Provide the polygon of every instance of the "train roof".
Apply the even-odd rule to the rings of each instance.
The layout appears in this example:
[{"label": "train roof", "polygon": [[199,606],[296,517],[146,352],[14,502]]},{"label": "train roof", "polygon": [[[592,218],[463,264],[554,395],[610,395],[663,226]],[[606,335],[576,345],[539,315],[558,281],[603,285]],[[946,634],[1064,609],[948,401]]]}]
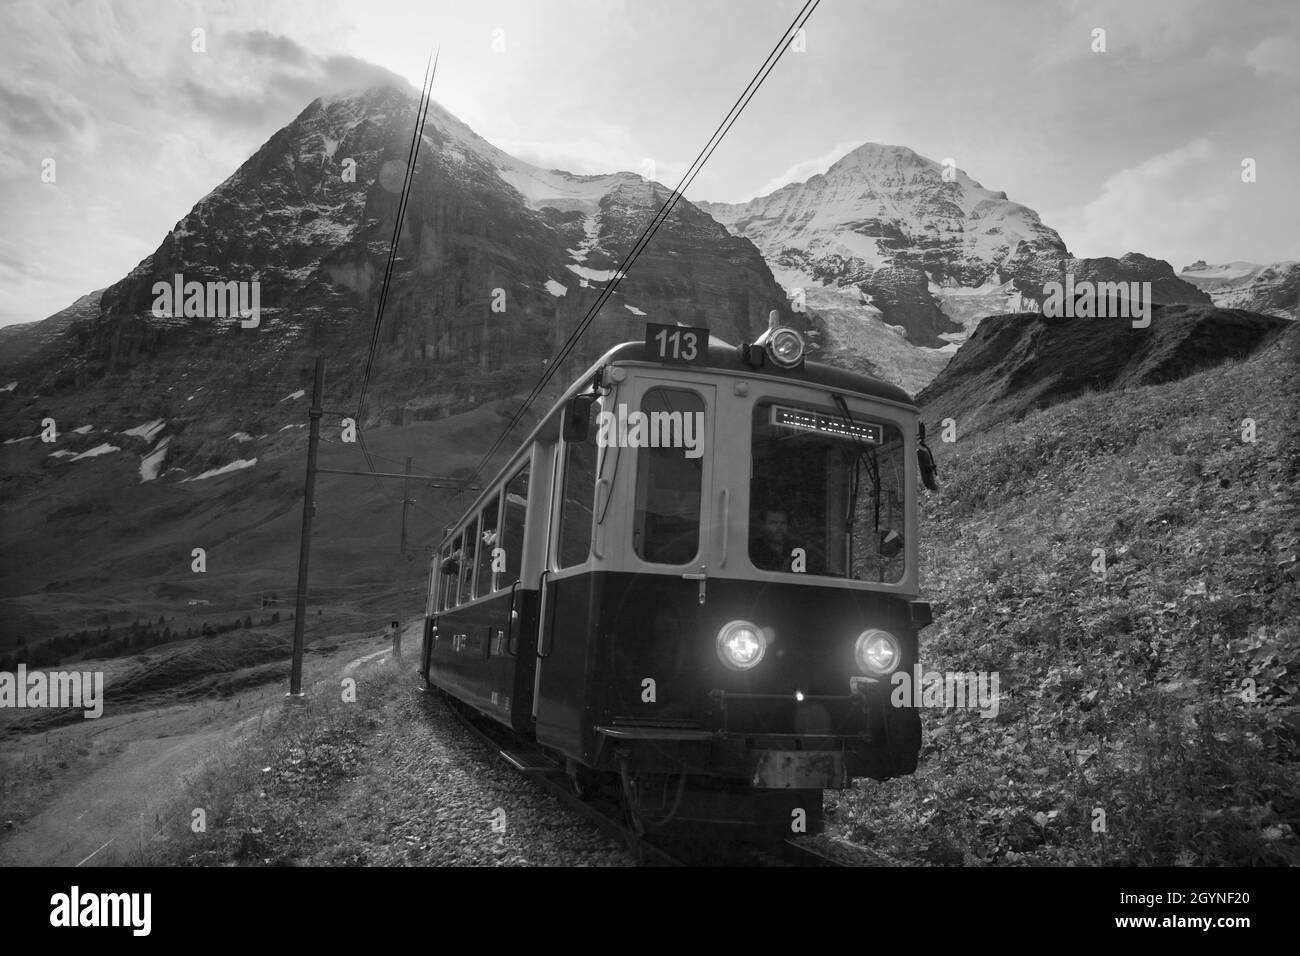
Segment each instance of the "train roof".
[{"label": "train roof", "polygon": [[[903,389],[875,377],[813,362],[806,362],[801,366],[786,370],[769,364],[756,369],[742,360],[740,348],[710,336],[706,364],[675,367],[696,370],[710,369],[728,371],[749,376],[758,376],[826,385],[838,390],[847,391],[915,407],[915,401]],[[621,362],[641,362],[660,367],[664,365],[650,354],[648,345],[643,342],[628,342],[614,347],[599,360],[593,368]],[[585,382],[590,376],[580,380]]]}]

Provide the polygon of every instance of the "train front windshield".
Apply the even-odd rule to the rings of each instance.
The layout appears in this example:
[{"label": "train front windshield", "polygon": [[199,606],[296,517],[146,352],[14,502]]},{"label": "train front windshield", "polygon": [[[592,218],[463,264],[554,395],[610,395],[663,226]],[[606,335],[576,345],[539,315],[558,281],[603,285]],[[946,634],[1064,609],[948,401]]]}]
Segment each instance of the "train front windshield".
[{"label": "train front windshield", "polygon": [[757,402],[753,413],[750,497],[749,558],[756,569],[888,583],[899,582],[905,574],[905,479],[903,435],[894,426],[837,408],[794,407],[787,402]]}]

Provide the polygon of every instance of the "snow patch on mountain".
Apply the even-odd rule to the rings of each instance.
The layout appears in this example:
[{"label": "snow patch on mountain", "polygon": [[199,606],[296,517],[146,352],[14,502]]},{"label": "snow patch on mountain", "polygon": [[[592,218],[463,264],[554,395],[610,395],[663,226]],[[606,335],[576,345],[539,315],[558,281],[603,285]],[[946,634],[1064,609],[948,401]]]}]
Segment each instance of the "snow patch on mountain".
[{"label": "snow patch on mountain", "polygon": [[151,442],[158,433],[165,427],[166,423],[165,419],[160,418],[129,429],[121,433],[126,436],[140,437],[146,441]]},{"label": "snow patch on mountain", "polygon": [[105,443],[97,446],[73,457],[70,461],[74,462],[122,450],[117,446]]},{"label": "snow patch on mountain", "polygon": [[938,348],[920,348],[910,343],[902,327],[886,323],[880,310],[870,303],[870,297],[852,285],[840,286],[823,282],[802,271],[777,265],[772,268],[773,277],[792,295],[796,289],[802,289],[806,308],[817,314],[823,325],[826,337],[819,360],[850,368],[857,368],[896,384],[914,395],[939,372],[956,349],[955,345]]},{"label": "snow patch on mountain", "polygon": [[[629,180],[640,180],[635,174],[624,172],[592,176],[577,175],[559,170],[544,170],[514,157],[483,139],[459,119],[434,102],[430,106],[426,125],[432,125],[447,142],[441,145],[441,153],[452,157],[452,162],[459,165],[468,161],[467,153],[472,153],[493,169],[499,177],[522,196],[526,204],[534,209],[549,207],[565,212],[579,212],[590,216],[598,211],[600,200],[616,185]],[[424,141],[434,148],[439,146],[425,133]],[[326,102],[336,102],[338,98],[332,98]]]},{"label": "snow patch on mountain", "polygon": [[534,209],[549,207],[565,212],[578,212],[590,216],[598,212],[600,200],[615,187],[633,178],[632,174],[620,173],[602,176],[578,176],[557,170],[541,170],[507,156],[507,161],[496,163],[496,170],[503,180],[522,194],[527,204]]},{"label": "snow patch on mountain", "polygon": [[171,439],[171,435],[162,439],[156,447],[142,457],[139,467],[141,482],[154,481],[158,476],[165,458],[167,448]]},{"label": "snow patch on mountain", "polygon": [[604,282],[609,282],[618,274],[618,270],[601,270],[593,269],[583,266],[570,263],[565,267],[580,277],[589,281]]},{"label": "snow patch on mountain", "polygon": [[890,261],[890,256],[882,253],[878,240],[849,230],[841,230],[816,245],[823,249],[832,252],[839,252],[856,259],[873,268],[885,267]]},{"label": "snow patch on mountain", "polygon": [[577,249],[566,249],[567,253],[571,256],[574,262],[581,262],[585,261],[598,244],[600,224],[600,218],[599,213],[592,212],[586,216],[583,224],[584,238]]},{"label": "snow patch on mountain", "polygon": [[224,466],[206,471],[196,476],[181,480],[185,482],[204,480],[252,467],[259,460],[255,457],[248,460],[238,459]]}]

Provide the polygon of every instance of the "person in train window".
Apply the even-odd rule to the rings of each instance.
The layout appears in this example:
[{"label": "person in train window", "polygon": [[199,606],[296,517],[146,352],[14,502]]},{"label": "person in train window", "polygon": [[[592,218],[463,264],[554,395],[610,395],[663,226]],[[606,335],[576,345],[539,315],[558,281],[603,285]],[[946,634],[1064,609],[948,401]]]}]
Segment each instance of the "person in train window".
[{"label": "person in train window", "polygon": [[788,513],[782,506],[770,505],[759,511],[762,519],[751,532],[750,553],[752,564],[761,569],[787,571],[793,570],[795,549],[802,548],[807,556],[807,549],[789,534]]}]

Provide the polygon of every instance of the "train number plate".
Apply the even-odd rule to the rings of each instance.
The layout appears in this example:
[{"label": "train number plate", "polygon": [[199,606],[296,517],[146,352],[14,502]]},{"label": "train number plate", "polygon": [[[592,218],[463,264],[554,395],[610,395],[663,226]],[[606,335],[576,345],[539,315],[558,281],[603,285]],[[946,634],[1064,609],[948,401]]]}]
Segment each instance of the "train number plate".
[{"label": "train number plate", "polygon": [[645,343],[650,357],[661,362],[675,364],[700,365],[706,364],[709,338],[709,328],[689,327],[648,323],[646,327]]},{"label": "train number plate", "polygon": [[753,752],[756,759],[753,776],[751,782],[754,787],[772,789],[841,789],[850,785],[842,752],[828,751],[775,751],[761,750]]}]

